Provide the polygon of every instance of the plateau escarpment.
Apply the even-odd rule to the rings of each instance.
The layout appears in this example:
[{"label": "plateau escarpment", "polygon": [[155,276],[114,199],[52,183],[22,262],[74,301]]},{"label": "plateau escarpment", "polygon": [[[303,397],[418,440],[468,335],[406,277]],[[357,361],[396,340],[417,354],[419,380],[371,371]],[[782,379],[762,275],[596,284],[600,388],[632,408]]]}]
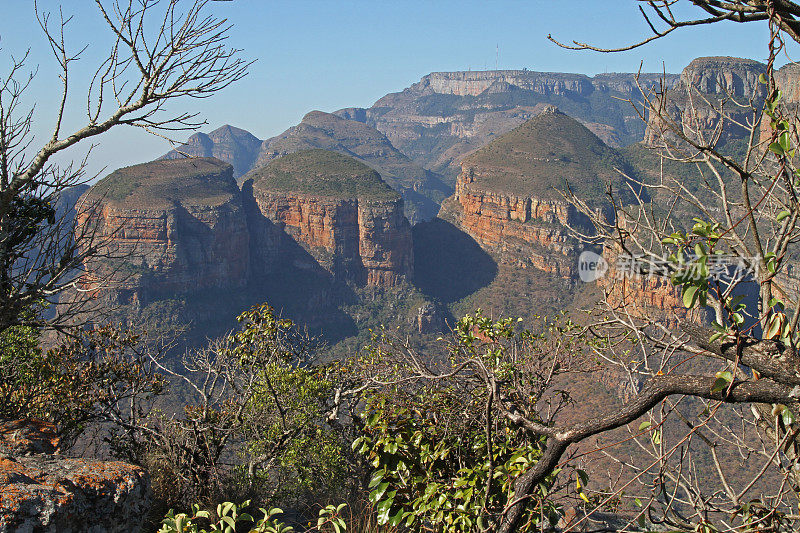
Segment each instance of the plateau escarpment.
[{"label": "plateau escarpment", "polygon": [[709,143],[718,136],[723,144],[747,136],[745,125],[761,107],[766,93],[766,86],[758,81],[760,75],[766,72],[766,65],[753,60],[728,57],[702,57],[694,60],[682,71],[679,82],[670,90],[654,93],[644,140],[645,144],[657,146],[667,142],[673,142],[678,137],[672,126],[689,139],[703,143]]},{"label": "plateau escarpment", "polygon": [[584,124],[610,145],[625,145],[641,141],[645,126],[627,100],[639,101],[641,97],[640,87],[646,89],[663,81],[667,87],[673,86],[679,77],[675,75],[645,74],[638,75],[609,73],[590,77],[578,74],[534,72],[525,70],[503,70],[505,71],[438,72],[430,74],[401,92],[386,95],[369,108],[350,108],[337,111],[337,115],[369,124],[385,134],[394,146],[425,167],[454,177],[463,156],[539,114],[546,104],[555,105]]},{"label": "plateau escarpment", "polygon": [[163,294],[185,293],[247,284],[250,268],[249,235],[239,189],[234,179],[231,165],[212,158],[194,158],[157,161],[119,169],[103,179],[83,195],[79,227],[92,229],[96,234],[95,240],[103,246],[98,258],[88,266],[90,283],[106,284],[110,281],[123,303],[132,300],[144,302]]},{"label": "plateau escarpment", "polygon": [[338,280],[346,280],[373,286],[393,286],[411,274],[413,262],[410,226],[403,213],[403,201],[399,194],[390,188],[373,169],[349,157],[325,150],[302,150],[274,160],[264,167],[256,169],[245,177],[252,182],[252,194],[260,212],[269,220],[279,225],[296,241],[302,244],[317,261]]}]

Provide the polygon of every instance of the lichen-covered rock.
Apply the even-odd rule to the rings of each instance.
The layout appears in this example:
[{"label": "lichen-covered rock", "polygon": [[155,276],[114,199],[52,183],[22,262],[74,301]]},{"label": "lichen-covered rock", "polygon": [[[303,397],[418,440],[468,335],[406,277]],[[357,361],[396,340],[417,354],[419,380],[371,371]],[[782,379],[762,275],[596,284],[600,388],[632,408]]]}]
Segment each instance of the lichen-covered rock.
[{"label": "lichen-covered rock", "polygon": [[74,458],[67,458],[52,454],[58,444],[54,425],[31,419],[0,423],[0,523],[0,533],[104,533],[138,531],[149,507],[150,495],[147,475],[141,468],[121,462]]},{"label": "lichen-covered rock", "polygon": [[54,425],[45,421],[34,419],[21,419],[17,420],[0,422],[0,453],[5,454],[23,455],[33,453],[45,453],[52,454],[58,449],[59,439]]}]

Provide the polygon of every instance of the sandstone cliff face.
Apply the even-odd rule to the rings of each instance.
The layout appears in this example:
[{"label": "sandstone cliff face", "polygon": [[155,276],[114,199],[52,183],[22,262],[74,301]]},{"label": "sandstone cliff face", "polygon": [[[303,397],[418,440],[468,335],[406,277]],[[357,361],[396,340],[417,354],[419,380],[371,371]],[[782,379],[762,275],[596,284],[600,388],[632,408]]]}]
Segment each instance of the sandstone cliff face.
[{"label": "sandstone cliff face", "polygon": [[559,193],[568,182],[575,192],[595,203],[601,197],[605,183],[614,179],[612,167],[624,164],[620,157],[581,124],[550,106],[524,125],[501,137],[464,159],[461,172],[457,178],[455,195],[444,205],[440,216],[451,219],[483,247],[503,262],[523,267],[531,266],[568,280],[577,278],[577,257],[583,246],[569,234],[567,227],[580,227],[584,222],[577,212]]},{"label": "sandstone cliff face", "polygon": [[766,72],[766,66],[758,61],[740,58],[728,57],[702,57],[694,60],[683,70],[680,76],[680,86],[685,87],[693,87],[702,93],[719,95],[742,96],[746,97],[755,96],[762,98],[766,95],[766,87],[758,81],[759,75]]},{"label": "sandstone cliff face", "polygon": [[[403,200],[381,182],[372,183],[378,189],[376,194],[365,189],[362,193],[308,193],[303,190],[303,174],[311,169],[319,178],[315,183],[322,189],[326,173],[338,173],[337,165],[347,165],[348,180],[375,179],[374,171],[350,158],[329,152],[311,150],[298,152],[275,161],[264,169],[264,178],[256,171],[253,177],[253,195],[260,211],[267,219],[280,225],[294,240],[303,245],[316,260],[337,279],[375,286],[393,286],[411,274],[413,263],[410,226],[403,213]],[[287,188],[275,186],[271,173],[286,174],[291,178]]]},{"label": "sandstone cliff face", "polygon": [[427,220],[435,216],[440,202],[453,191],[438,176],[415,163],[394,147],[382,133],[366,124],[328,113],[313,111],[304,116],[301,123],[262,143],[255,166],[263,166],[275,159],[301,150],[320,149],[335,151],[347,156],[353,157],[377,171],[388,185],[404,197],[406,215],[412,224],[421,220]]},{"label": "sandstone cliff face", "polygon": [[0,532],[89,533],[120,533],[139,530],[149,507],[149,483],[145,471],[138,467],[120,462],[107,462],[89,459],[66,458],[53,454],[58,445],[54,425],[36,420],[19,420],[0,423]]},{"label": "sandstone cliff face", "polygon": [[111,277],[123,304],[132,299],[141,301],[162,293],[179,294],[211,288],[238,287],[247,283],[250,265],[248,229],[239,191],[233,178],[231,166],[214,159],[201,159],[160,161],[121,169],[100,182],[84,195],[83,203],[93,207],[82,212],[81,227],[96,227],[99,240],[106,243],[105,252],[113,257],[89,265],[90,274],[102,283]]},{"label": "sandstone cliff face", "polygon": [[[649,113],[650,117],[643,141],[650,146],[659,146],[666,140],[675,139],[676,135],[668,126],[669,121],[676,124],[687,137],[709,143],[714,137],[721,124],[723,125],[721,138],[722,142],[742,137],[747,133],[739,124],[744,124],[754,114],[747,106],[749,99],[754,99],[754,104],[757,109],[761,106],[766,93],[766,87],[758,82],[758,76],[766,71],[766,66],[754,60],[726,57],[695,58],[682,72],[679,83],[672,89],[654,96],[653,104],[661,109],[659,114],[652,108]],[[737,105],[732,99],[742,105]]]},{"label": "sandstone cliff face", "polygon": [[480,177],[473,168],[465,165],[457,179],[456,192],[452,200],[443,206],[442,216],[454,218],[460,227],[475,239],[481,246],[499,257],[503,261],[524,268],[529,266],[568,279],[574,279],[578,244],[566,231],[565,224],[575,222],[577,217],[573,208],[564,202],[542,199],[535,196],[518,196],[482,189],[479,183]]},{"label": "sandstone cliff face", "polygon": [[516,70],[503,71],[435,72],[424,77],[419,83],[422,89],[429,88],[434,92],[440,94],[449,94],[463,96],[469,95],[476,96],[488,90],[495,92],[504,92],[512,86],[540,94],[550,94],[563,95],[570,91],[582,96],[590,94],[594,89],[591,79],[585,75],[562,73],[531,72]]}]

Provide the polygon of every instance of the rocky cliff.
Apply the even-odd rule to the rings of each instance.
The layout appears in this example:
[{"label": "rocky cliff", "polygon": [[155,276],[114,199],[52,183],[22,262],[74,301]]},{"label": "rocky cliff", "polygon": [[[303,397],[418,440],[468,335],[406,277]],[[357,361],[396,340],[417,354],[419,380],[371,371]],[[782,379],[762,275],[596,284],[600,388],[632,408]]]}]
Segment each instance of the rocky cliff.
[{"label": "rocky cliff", "polygon": [[105,286],[110,281],[121,303],[142,302],[163,294],[176,294],[201,291],[205,289],[242,286],[247,282],[250,268],[249,235],[240,192],[233,177],[231,165],[213,158],[194,158],[157,161],[119,169],[96,184],[82,198],[83,208],[80,228],[94,228],[103,247],[101,258],[87,266],[93,281]]},{"label": "rocky cliff", "polygon": [[670,90],[654,93],[644,140],[647,145],[658,146],[665,142],[671,142],[677,137],[668,124],[675,124],[688,138],[707,143],[719,136],[722,143],[743,138],[748,132],[741,126],[753,118],[754,111],[750,107],[750,100],[756,110],[760,110],[766,93],[766,87],[758,82],[759,75],[766,72],[766,65],[753,60],[728,57],[704,57],[693,60],[682,72],[678,84]]},{"label": "rocky cliff", "polygon": [[580,121],[610,145],[624,145],[640,141],[644,132],[644,125],[626,99],[640,100],[640,89],[660,84],[662,76],[666,87],[672,87],[679,77],[675,75],[642,74],[637,82],[635,74],[603,74],[592,77],[576,74],[535,72],[524,70],[502,71],[454,72],[438,72],[430,74],[401,92],[386,95],[369,108],[350,108],[337,111],[337,115],[371,125],[384,133],[394,146],[423,166],[455,177],[463,156],[534,117],[548,104],[555,105]]},{"label": "rocky cliff", "polygon": [[412,224],[420,220],[426,220],[435,216],[440,202],[451,193],[452,189],[443,183],[438,176],[415,163],[394,147],[382,133],[366,124],[319,111],[312,111],[304,116],[301,123],[262,143],[255,166],[262,166],[277,158],[300,150],[319,149],[334,151],[352,157],[376,170],[387,184],[404,196],[406,214]]},{"label": "rocky cliff", "polygon": [[262,142],[250,133],[244,130],[229,125],[225,125],[207,134],[199,132],[192,135],[186,143],[162,156],[162,159],[179,159],[187,157],[201,157],[205,158],[214,157],[233,166],[234,177],[238,177],[249,171],[255,164]]},{"label": "rocky cliff", "polygon": [[583,222],[576,210],[558,193],[569,185],[578,194],[596,203],[601,197],[606,182],[617,181],[612,168],[624,165],[624,160],[586,128],[554,107],[550,107],[520,127],[494,141],[463,160],[461,172],[458,176],[455,195],[443,207],[441,216],[453,220],[483,247],[498,256],[500,260],[523,267],[529,266],[570,280],[576,278],[577,256],[583,246],[568,233],[567,226],[580,226]]},{"label": "rocky cliff", "polygon": [[313,258],[337,279],[375,286],[393,286],[411,274],[413,263],[410,226],[403,214],[403,198],[382,181],[378,173],[354,159],[337,153],[321,150],[302,150],[274,160],[264,167],[255,169],[245,177],[252,182],[252,193],[261,214],[282,228],[297,242],[307,249]]}]

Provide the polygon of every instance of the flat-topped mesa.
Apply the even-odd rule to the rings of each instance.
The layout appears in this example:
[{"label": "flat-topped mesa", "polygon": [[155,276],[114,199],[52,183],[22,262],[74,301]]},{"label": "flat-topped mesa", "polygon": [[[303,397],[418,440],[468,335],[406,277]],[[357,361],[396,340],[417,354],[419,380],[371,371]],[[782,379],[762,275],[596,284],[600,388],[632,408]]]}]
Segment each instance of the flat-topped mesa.
[{"label": "flat-topped mesa", "polygon": [[[410,91],[428,90],[435,93],[463,96],[475,96],[485,93],[501,93],[516,89],[528,91],[542,95],[555,95],[560,96],[570,93],[586,97],[597,90],[604,91],[612,90],[627,93],[637,91],[636,75],[625,73],[611,73],[599,74],[594,77],[574,73],[542,72],[523,70],[495,70],[493,71],[468,71],[434,72],[423,77],[418,83],[411,86]],[[644,73],[639,76],[639,85],[646,86],[663,78],[668,87],[674,85],[677,76],[670,74],[654,74]],[[380,107],[380,101],[375,105]]]},{"label": "flat-topped mesa", "polygon": [[119,302],[147,299],[147,295],[187,293],[209,288],[234,287],[245,285],[249,275],[249,235],[240,192],[234,179],[232,166],[212,157],[156,161],[118,169],[94,185],[82,198],[81,228],[97,228],[98,239],[105,242],[105,251],[110,257],[95,260],[86,268],[94,278],[105,280],[111,275]]},{"label": "flat-topped mesa", "polygon": [[[674,88],[654,97],[644,138],[645,145],[659,146],[666,140],[672,144],[678,137],[669,126],[670,121],[679,126],[686,137],[704,143],[709,143],[719,132],[720,122],[724,125],[720,137],[722,142],[747,136],[747,131],[741,125],[752,119],[753,111],[748,104],[751,100],[755,109],[760,109],[766,94],[766,85],[759,83],[759,76],[766,72],[766,65],[754,60],[729,57],[702,57],[694,60],[682,71],[679,83]],[[661,118],[653,111],[656,107],[660,109]]]},{"label": "flat-topped mesa", "polygon": [[413,262],[410,225],[403,214],[403,199],[385,183],[377,172],[353,158],[335,152],[315,149],[295,152],[274,160],[264,167],[254,169],[247,177],[252,182],[253,196],[262,214],[273,222],[281,224],[291,237],[306,248],[317,261],[337,279],[354,281],[359,284],[377,286],[392,286],[412,274]]},{"label": "flat-topped mesa", "polygon": [[214,157],[232,165],[234,170],[234,177],[238,177],[249,171],[255,163],[262,141],[245,130],[233,127],[229,125],[225,125],[207,134],[198,132],[192,135],[186,143],[164,155],[161,159],[179,159],[187,157]]},{"label": "flat-topped mesa", "polygon": [[580,243],[569,234],[566,226],[577,226],[583,223],[581,215],[558,193],[569,185],[575,193],[592,204],[600,204],[607,181],[616,179],[614,167],[622,167],[625,163],[614,150],[604,144],[584,126],[551,106],[538,116],[465,158],[457,182],[456,193],[445,205],[441,216],[453,219],[483,247],[503,261],[521,266],[529,265],[568,279],[575,278]]},{"label": "flat-topped mesa", "polygon": [[[561,95],[569,91],[585,96],[591,93],[594,89],[590,77],[579,74],[540,72],[530,72],[526,70],[501,70],[497,71],[478,71],[434,72],[424,77],[420,83],[423,87],[428,86],[435,92],[441,94],[450,94],[462,96],[469,95],[476,96],[498,84],[504,84],[504,88],[515,87],[535,92],[541,94],[552,94]],[[501,92],[499,89],[492,92]]]}]

